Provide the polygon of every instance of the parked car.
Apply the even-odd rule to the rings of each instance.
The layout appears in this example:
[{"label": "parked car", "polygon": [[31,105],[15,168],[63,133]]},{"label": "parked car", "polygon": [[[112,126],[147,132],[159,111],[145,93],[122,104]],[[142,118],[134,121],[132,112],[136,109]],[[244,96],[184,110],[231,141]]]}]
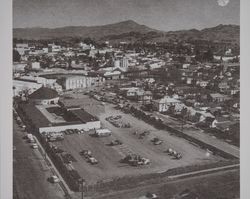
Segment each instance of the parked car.
[{"label": "parked car", "polygon": [[59,183],[60,181],[60,179],[55,175],[54,175],[50,177],[49,180],[51,183]]},{"label": "parked car", "polygon": [[84,158],[88,158],[92,157],[92,152],[89,150],[82,150],[80,153],[80,155],[86,157]]},{"label": "parked car", "polygon": [[154,144],[155,145],[159,145],[163,143],[163,141],[156,137],[151,140]]},{"label": "parked car", "polygon": [[148,192],[149,193],[146,193],[145,197],[148,199],[158,199],[158,196],[156,194]]},{"label": "parked car", "polygon": [[118,139],[110,142],[110,146],[122,145],[123,143],[119,140]]},{"label": "parked car", "polygon": [[98,163],[97,159],[94,158],[94,157],[90,157],[87,159],[89,160],[87,161],[93,165]]},{"label": "parked car", "polygon": [[38,149],[38,145],[35,143],[30,146],[34,149]]}]

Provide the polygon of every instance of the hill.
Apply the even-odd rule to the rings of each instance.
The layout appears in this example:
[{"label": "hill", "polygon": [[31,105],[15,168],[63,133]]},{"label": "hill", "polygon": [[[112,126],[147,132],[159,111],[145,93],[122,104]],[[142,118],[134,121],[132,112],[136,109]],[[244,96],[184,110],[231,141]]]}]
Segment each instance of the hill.
[{"label": "hill", "polygon": [[231,40],[239,45],[240,31],[240,27],[237,25],[219,25],[215,27],[202,29],[203,30],[192,29],[188,30],[172,31],[166,32],[153,29],[148,27],[144,25],[139,24],[131,20],[127,20],[122,22],[111,24],[99,26],[70,26],[58,28],[19,28],[13,29],[13,37],[20,39],[59,39],[76,37],[80,38],[84,38],[89,37],[98,41],[103,41],[108,40],[114,42],[126,41],[127,42],[136,42],[140,41],[153,42],[165,42],[171,40],[202,40],[219,41]]},{"label": "hill", "polygon": [[150,31],[158,31],[153,29],[152,29],[144,25],[141,25],[131,20],[127,20],[122,22],[111,24],[100,26],[70,26],[58,28],[50,29],[52,28],[19,28],[13,29],[13,37],[15,38],[28,39],[49,39],[58,38],[75,37],[79,37],[83,38],[90,37],[95,39],[99,39],[106,36],[111,35],[118,35],[130,32],[146,33]]}]

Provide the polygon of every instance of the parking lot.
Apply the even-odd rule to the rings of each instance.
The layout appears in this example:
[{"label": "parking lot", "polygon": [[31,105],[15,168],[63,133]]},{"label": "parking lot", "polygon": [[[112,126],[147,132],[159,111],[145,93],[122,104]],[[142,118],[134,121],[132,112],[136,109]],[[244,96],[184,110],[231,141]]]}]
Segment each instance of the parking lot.
[{"label": "parking lot", "polygon": [[[89,136],[89,133],[66,135],[64,140],[59,142],[54,142],[55,145],[71,154],[77,160],[71,164],[87,182],[88,184],[92,184],[98,181],[108,181],[114,178],[137,175],[163,172],[171,168],[180,167],[190,165],[205,164],[222,160],[222,157],[215,156],[185,140],[171,135],[166,130],[158,130],[152,126],[136,118],[129,114],[122,113],[120,110],[116,110],[112,104],[102,104],[102,103],[84,96],[79,99],[73,99],[72,103],[80,105],[93,114],[100,118],[103,128],[111,129],[112,135],[108,137],[101,137],[101,138]],[[124,163],[120,163],[120,160],[130,154],[136,154],[141,156],[150,160],[151,164],[135,167]],[[128,123],[132,126],[129,128],[122,128],[116,127],[108,121],[106,119],[107,117],[121,115],[121,119],[124,123]],[[86,159],[79,154],[83,150],[90,150],[93,156],[98,160],[98,164],[93,165],[87,162]],[[178,160],[167,154],[166,151],[169,148],[173,149],[182,155],[182,158]],[[109,143],[116,139],[120,140],[123,144],[114,146],[110,146]],[[157,138],[161,140],[162,144],[156,145],[151,141],[153,138]],[[145,131],[149,131],[148,135],[140,139],[138,135]]]}]

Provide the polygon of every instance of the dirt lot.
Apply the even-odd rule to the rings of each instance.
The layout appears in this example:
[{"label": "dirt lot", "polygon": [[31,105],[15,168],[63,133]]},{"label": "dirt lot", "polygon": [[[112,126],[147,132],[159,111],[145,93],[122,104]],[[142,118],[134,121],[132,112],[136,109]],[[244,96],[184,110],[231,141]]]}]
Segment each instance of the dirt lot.
[{"label": "dirt lot", "polygon": [[[58,142],[55,144],[73,155],[77,162],[73,162],[73,166],[77,169],[80,175],[90,184],[100,180],[106,181],[113,178],[131,175],[136,175],[159,172],[163,172],[171,168],[184,166],[194,164],[205,164],[221,160],[222,158],[211,155],[209,156],[205,151],[182,139],[172,136],[168,132],[158,130],[144,122],[135,118],[131,115],[122,113],[122,112],[113,108],[114,105],[107,104],[103,105],[99,102],[86,96],[79,99],[67,100],[67,103],[71,103],[75,105],[80,105],[93,114],[99,117],[104,128],[108,128],[113,132],[111,137],[98,138],[92,137],[87,134],[80,134],[66,135],[64,141]],[[119,162],[124,156],[131,153],[138,154],[151,160],[151,164],[138,167],[133,167]],[[112,115],[121,115],[122,119],[125,123],[129,122],[132,127],[130,128],[117,128],[104,119]],[[90,165],[84,158],[79,155],[79,152],[84,149],[92,150],[93,156],[100,162],[96,165]],[[172,148],[181,153],[183,157],[181,160],[174,160],[165,152],[167,148]],[[149,129],[150,133],[151,134],[143,139],[138,139],[138,136],[133,134],[135,131],[142,132]],[[122,140],[123,144],[118,146],[109,146],[106,144],[115,139]],[[164,141],[161,145],[155,146],[150,140],[156,136]]]},{"label": "dirt lot", "polygon": [[[107,194],[106,196],[98,196],[94,198],[98,199],[118,199],[116,198],[125,199],[129,198],[132,199],[138,199],[143,196],[148,192],[155,193],[159,198],[163,199],[167,199],[180,198],[179,194],[185,190],[188,190],[193,193],[197,195],[198,198],[207,199],[223,199],[240,198],[240,187],[239,171],[238,170],[234,171],[225,171],[218,173],[209,174],[205,176],[198,176],[185,179],[181,179],[176,181],[171,181],[160,184],[156,184],[143,187],[136,187],[133,189],[122,191],[120,192]],[[188,198],[194,198],[192,197],[185,197]]]}]

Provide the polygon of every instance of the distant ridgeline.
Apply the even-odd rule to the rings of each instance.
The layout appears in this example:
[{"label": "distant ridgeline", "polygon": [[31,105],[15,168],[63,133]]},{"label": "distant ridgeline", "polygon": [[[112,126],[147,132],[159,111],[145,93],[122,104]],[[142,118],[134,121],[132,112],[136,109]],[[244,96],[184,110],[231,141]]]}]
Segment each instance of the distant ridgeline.
[{"label": "distant ridgeline", "polygon": [[166,32],[150,28],[144,25],[141,25],[131,20],[121,22],[112,24],[97,26],[78,26],[55,28],[13,28],[13,39],[34,40],[70,40],[74,38],[84,39],[89,37],[97,42],[102,42],[107,41],[115,43],[122,42],[130,43],[139,42],[145,42],[149,43],[160,42],[182,41],[195,42],[201,44],[208,42],[229,45],[235,45],[239,46],[240,30],[240,25],[219,25],[215,27],[198,30],[194,29],[188,30],[172,31]]}]

